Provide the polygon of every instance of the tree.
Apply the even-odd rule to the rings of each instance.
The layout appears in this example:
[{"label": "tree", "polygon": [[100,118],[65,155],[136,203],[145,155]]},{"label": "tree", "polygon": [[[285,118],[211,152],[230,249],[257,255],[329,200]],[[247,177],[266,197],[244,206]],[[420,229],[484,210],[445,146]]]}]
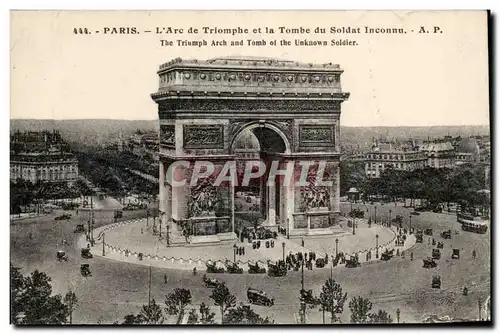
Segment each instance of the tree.
[{"label": "tree", "polygon": [[358,296],[353,298],[349,303],[349,307],[351,311],[351,323],[368,323],[369,317],[369,313],[372,307],[372,303],[367,299]]},{"label": "tree", "polygon": [[11,321],[15,324],[37,325],[44,324],[62,324],[66,323],[69,312],[68,308],[62,301],[61,295],[56,295],[52,296],[52,288],[50,284],[51,278],[44,273],[36,270],[29,276],[25,277],[20,273],[19,268],[14,267],[11,263],[11,298],[12,302],[11,311]]},{"label": "tree", "polygon": [[74,292],[70,291],[68,291],[65,296],[64,299],[64,303],[67,305],[69,313],[69,324],[72,324],[72,316],[73,312],[77,305],[78,301],[76,296]]},{"label": "tree", "polygon": [[215,305],[220,307],[221,317],[222,323],[224,323],[224,314],[228,309],[236,306],[236,296],[232,295],[227,287],[224,283],[220,283],[212,291],[210,298],[213,300]]},{"label": "tree", "polygon": [[377,313],[371,313],[368,315],[368,319],[369,317],[368,323],[375,324],[381,324],[392,323],[393,321],[390,315],[384,310],[379,309]]},{"label": "tree", "polygon": [[124,317],[124,322],[121,324],[128,325],[144,325],[159,324],[163,324],[164,320],[164,316],[163,316],[161,308],[153,298],[149,304],[150,305],[143,305],[141,312],[137,315],[128,315]]},{"label": "tree", "polygon": [[247,305],[241,303],[238,307],[229,309],[222,323],[225,324],[269,324],[270,322],[268,316],[264,319]]},{"label": "tree", "polygon": [[167,314],[174,315],[183,314],[185,306],[191,303],[191,294],[190,290],[181,288],[176,288],[173,292],[167,295],[165,300],[166,308],[165,310]]},{"label": "tree", "polygon": [[343,293],[342,287],[333,278],[329,278],[322,287],[319,299],[319,303],[323,312],[330,312],[331,316],[331,323],[334,323],[338,321],[340,317],[340,314],[342,314],[344,305],[347,298],[347,293]]}]

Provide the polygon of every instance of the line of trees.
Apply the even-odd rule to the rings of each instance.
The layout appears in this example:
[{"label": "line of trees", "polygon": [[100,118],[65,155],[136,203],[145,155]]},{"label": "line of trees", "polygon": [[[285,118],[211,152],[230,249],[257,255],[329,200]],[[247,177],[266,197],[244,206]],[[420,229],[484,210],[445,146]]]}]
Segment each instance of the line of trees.
[{"label": "line of trees", "polygon": [[78,304],[78,300],[74,292],[69,291],[63,298],[60,294],[52,295],[51,278],[44,273],[37,270],[26,276],[22,274],[19,268],[10,263],[10,295],[11,299],[10,318],[11,323],[17,325],[50,325],[71,324],[73,312]]},{"label": "line of trees", "polygon": [[346,161],[341,161],[341,193],[346,194],[350,187],[355,187],[362,193],[364,201],[369,201],[374,196],[382,196],[393,201],[399,199],[410,200],[410,206],[415,207],[415,199],[421,199],[426,207],[432,208],[444,204],[448,209],[449,203],[457,203],[462,211],[466,212],[475,213],[476,210],[490,205],[488,195],[477,192],[485,187],[485,181],[484,166],[480,165],[465,164],[452,169],[445,168],[437,169],[429,167],[412,171],[399,170],[389,167],[382,172],[379,178],[366,178],[363,164]]},{"label": "line of trees", "polygon": [[[318,306],[323,316],[323,323],[325,323],[325,312],[330,313],[330,320],[332,324],[341,322],[340,317],[344,311],[344,306],[347,300],[347,293],[344,293],[341,285],[332,278],[328,278],[322,288],[319,296],[313,296],[312,291],[306,291],[302,290],[299,299],[303,303],[311,308]],[[350,322],[357,324],[385,324],[394,322],[392,318],[385,310],[380,309],[372,313],[372,303],[367,299],[357,296],[350,299],[348,306],[350,310]]]},{"label": "line of trees", "polygon": [[[192,302],[191,294],[190,290],[182,288],[177,288],[166,296],[164,310],[153,298],[148,305],[144,305],[139,313],[135,315],[131,314],[124,317],[122,324],[128,325],[133,324],[137,325],[152,324],[163,324],[166,320],[168,316],[177,316],[176,322],[180,323],[184,317],[186,309]],[[232,294],[223,282],[214,288],[210,297],[213,301],[215,306],[219,307],[221,315],[221,324],[267,324],[271,323],[268,317],[264,318],[259,315],[249,306],[241,303],[238,306],[236,297]],[[202,303],[198,309],[192,307],[188,315],[187,324],[215,324],[215,315],[205,303]]]},{"label": "line of trees", "polygon": [[64,182],[58,183],[51,183],[39,181],[35,183],[25,180],[20,179],[15,182],[10,182],[10,210],[11,214],[17,214],[23,211],[27,211],[28,206],[35,204],[39,204],[44,201],[50,199],[75,198],[82,196],[89,196],[94,194],[92,190],[88,187],[86,183],[81,180],[77,180],[72,186]]}]

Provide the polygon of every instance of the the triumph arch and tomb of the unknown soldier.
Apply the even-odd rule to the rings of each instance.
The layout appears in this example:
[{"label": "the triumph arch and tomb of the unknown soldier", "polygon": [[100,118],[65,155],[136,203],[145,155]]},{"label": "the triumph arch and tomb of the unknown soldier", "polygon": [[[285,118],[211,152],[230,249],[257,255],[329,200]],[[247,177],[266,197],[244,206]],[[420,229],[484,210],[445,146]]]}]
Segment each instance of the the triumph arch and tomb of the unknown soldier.
[{"label": "the triumph arch and tomb of the unknown soldier", "polygon": [[[270,229],[279,227],[290,237],[312,234],[333,234],[339,229],[340,204],[339,177],[341,104],[348,99],[349,93],[343,92],[341,86],[342,69],[336,64],[307,64],[272,59],[227,57],[212,59],[208,61],[176,59],[159,66],[159,90],[151,95],[158,106],[160,126],[160,217],[162,222],[189,234],[189,242],[214,242],[235,239],[235,190],[244,177],[241,172],[249,163],[235,153],[235,143],[241,135],[249,130],[258,138],[260,149],[259,160],[267,167],[265,173],[254,182],[260,185],[260,210],[265,220],[264,225]],[[237,174],[235,182],[214,185],[215,177],[230,170],[227,166],[236,166]],[[290,168],[292,182],[283,175],[272,179],[268,176],[273,162],[280,172]],[[196,170],[196,163],[211,162],[214,166],[213,174],[203,169]],[[193,173],[200,177],[192,184]],[[322,176],[322,182],[318,182],[318,176]],[[180,186],[182,179],[188,180]]]}]

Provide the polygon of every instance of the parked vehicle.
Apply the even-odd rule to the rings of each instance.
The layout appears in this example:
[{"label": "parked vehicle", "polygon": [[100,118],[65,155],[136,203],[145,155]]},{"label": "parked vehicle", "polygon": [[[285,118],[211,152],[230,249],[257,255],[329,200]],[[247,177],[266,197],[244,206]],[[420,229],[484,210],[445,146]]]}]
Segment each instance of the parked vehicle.
[{"label": "parked vehicle", "polygon": [[266,292],[259,290],[254,289],[252,288],[248,288],[247,292],[247,296],[249,303],[254,304],[270,307],[274,305],[274,299],[269,296]]},{"label": "parked vehicle", "polygon": [[359,262],[358,258],[354,257],[351,257],[351,258],[345,261],[345,267],[348,268],[354,268],[360,266],[360,262]]},{"label": "parked vehicle", "polygon": [[414,215],[416,215],[417,216],[421,214],[417,211],[414,211],[409,214]]},{"label": "parked vehicle", "polygon": [[394,249],[390,250],[392,251],[385,250],[381,255],[381,260],[387,261],[391,259],[394,255]]},{"label": "parked vehicle", "polygon": [[285,262],[281,260],[280,260],[275,263],[273,263],[270,261],[268,261],[268,275],[272,277],[279,277],[286,276],[287,272],[287,270]]},{"label": "parked vehicle", "polygon": [[248,264],[249,268],[248,272],[250,273],[248,274],[261,274],[266,273],[266,269],[262,267],[260,267],[258,263],[256,263],[254,264],[249,262]]},{"label": "parked vehicle", "polygon": [[123,211],[119,210],[115,210],[117,211],[114,211],[114,218],[122,218],[123,216]]},{"label": "parked vehicle", "polygon": [[424,234],[428,236],[432,236],[433,234],[433,230],[430,228],[427,229],[426,228]]},{"label": "parked vehicle", "polygon": [[434,268],[438,265],[437,264],[435,260],[431,258],[426,258],[428,259],[423,259],[423,267],[426,268]]},{"label": "parked vehicle", "polygon": [[226,261],[226,263],[227,273],[232,274],[241,274],[243,273],[243,269],[239,267],[236,263],[228,261]]},{"label": "parked vehicle", "polygon": [[460,250],[458,249],[453,249],[451,258],[454,259],[459,259],[460,257]]},{"label": "parked vehicle", "polygon": [[438,242],[437,245],[438,250],[439,249],[443,249],[444,247],[444,243],[442,242]]},{"label": "parked vehicle", "polygon": [[207,261],[206,264],[207,269],[206,272],[209,273],[224,273],[225,271],[225,269],[221,267],[219,267],[214,263],[210,261]]},{"label": "parked vehicle", "polygon": [[67,262],[68,261],[68,257],[64,251],[61,250],[56,253],[56,259],[61,262],[63,261]]}]

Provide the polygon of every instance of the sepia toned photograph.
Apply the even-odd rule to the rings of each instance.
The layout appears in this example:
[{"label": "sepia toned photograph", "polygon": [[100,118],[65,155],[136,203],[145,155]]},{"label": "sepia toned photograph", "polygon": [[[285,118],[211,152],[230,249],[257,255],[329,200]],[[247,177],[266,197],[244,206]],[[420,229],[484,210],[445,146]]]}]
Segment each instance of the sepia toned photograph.
[{"label": "sepia toned photograph", "polygon": [[397,325],[468,324],[483,326],[492,325],[491,148],[488,27],[490,16],[485,11],[21,11],[10,11],[10,324],[15,325],[132,325],[197,326],[220,325]]}]

